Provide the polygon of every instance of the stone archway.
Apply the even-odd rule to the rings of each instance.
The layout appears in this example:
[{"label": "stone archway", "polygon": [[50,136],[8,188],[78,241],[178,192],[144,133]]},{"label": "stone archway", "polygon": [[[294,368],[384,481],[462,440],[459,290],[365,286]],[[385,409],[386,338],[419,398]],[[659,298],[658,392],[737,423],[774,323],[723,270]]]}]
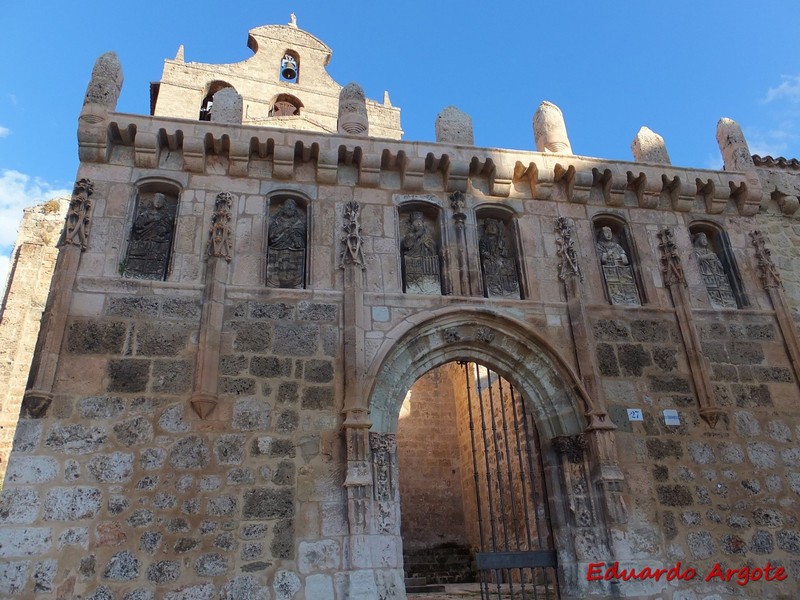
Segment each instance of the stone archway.
[{"label": "stone archway", "polygon": [[[473,361],[488,367],[513,384],[523,398],[535,421],[541,443],[544,473],[547,483],[554,541],[558,559],[562,598],[585,597],[591,593],[605,594],[607,590],[587,587],[585,576],[587,563],[597,560],[606,560],[612,555],[606,519],[608,501],[595,474],[603,470],[603,452],[582,434],[598,411],[571,368],[548,342],[524,323],[488,310],[469,308],[448,308],[412,318],[386,336],[389,340],[380,351],[365,381],[370,410],[372,458],[384,480],[397,480],[396,449],[394,439],[401,405],[406,392],[418,378],[433,369],[453,361]],[[377,530],[399,539],[399,498],[396,484],[381,491],[379,474],[375,476],[376,488],[374,513],[379,522]]]}]

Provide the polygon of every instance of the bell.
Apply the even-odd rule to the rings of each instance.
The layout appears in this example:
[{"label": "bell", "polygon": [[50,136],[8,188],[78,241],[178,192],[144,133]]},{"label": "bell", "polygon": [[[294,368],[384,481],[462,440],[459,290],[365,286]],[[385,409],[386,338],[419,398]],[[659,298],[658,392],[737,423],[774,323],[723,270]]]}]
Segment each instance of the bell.
[{"label": "bell", "polygon": [[297,62],[295,58],[289,55],[285,55],[281,62],[281,77],[287,80],[292,81],[296,79],[298,74],[297,69]]}]

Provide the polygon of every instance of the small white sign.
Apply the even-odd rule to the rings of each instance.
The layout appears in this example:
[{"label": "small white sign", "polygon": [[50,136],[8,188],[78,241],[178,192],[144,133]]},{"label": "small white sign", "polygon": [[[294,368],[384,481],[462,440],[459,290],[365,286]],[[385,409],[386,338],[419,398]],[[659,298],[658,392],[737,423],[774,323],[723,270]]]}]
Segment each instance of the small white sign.
[{"label": "small white sign", "polygon": [[678,411],[674,409],[664,409],[663,412],[665,425],[672,426],[677,426],[681,425],[679,416]]},{"label": "small white sign", "polygon": [[627,413],[629,421],[643,421],[643,414],[641,409],[636,409],[628,408]]}]

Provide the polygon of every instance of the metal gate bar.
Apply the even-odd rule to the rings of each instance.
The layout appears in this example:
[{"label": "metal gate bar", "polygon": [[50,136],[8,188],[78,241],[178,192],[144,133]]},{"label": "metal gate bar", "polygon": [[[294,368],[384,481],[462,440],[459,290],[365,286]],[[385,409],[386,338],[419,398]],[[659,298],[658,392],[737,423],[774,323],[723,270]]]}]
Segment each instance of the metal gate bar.
[{"label": "metal gate bar", "polygon": [[[474,363],[459,362],[464,369],[467,399],[480,550],[475,554],[482,600],[529,600],[528,583],[534,600],[550,600],[559,598],[556,552],[552,548],[546,490],[536,428],[529,422],[524,403],[511,384],[497,374]],[[486,388],[480,375],[483,370],[486,374]],[[485,496],[482,492],[481,480],[485,480]],[[536,528],[535,541],[531,526]],[[484,526],[488,517],[489,527]],[[474,379],[475,395],[472,385]]]}]

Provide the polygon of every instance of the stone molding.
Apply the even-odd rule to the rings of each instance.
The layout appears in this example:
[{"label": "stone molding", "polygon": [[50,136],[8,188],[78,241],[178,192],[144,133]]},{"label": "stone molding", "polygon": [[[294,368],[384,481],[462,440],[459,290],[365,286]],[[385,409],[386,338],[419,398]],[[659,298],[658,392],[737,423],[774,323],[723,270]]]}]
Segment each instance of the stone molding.
[{"label": "stone molding", "polygon": [[[262,177],[265,166],[275,180],[292,180],[301,164],[315,164],[315,178],[318,183],[335,184],[343,168],[357,167],[359,186],[389,189],[389,174],[399,174],[403,190],[434,192],[467,192],[470,187],[488,196],[505,197],[534,197],[538,199],[622,206],[627,195],[638,207],[683,212],[696,211],[697,200],[711,213],[728,212],[751,217],[771,196],[746,172],[711,171],[559,155],[555,156],[542,153],[421,144],[250,126],[240,126],[160,118],[156,119],[111,113],[108,124],[81,127],[79,134],[79,156],[85,162],[118,163],[114,148],[133,147],[133,166],[137,167],[182,170],[194,173],[211,173],[209,159],[214,157],[213,174],[217,175],[221,159],[228,176],[247,177],[257,163]],[[172,156],[169,164],[165,164],[168,152]]]}]

